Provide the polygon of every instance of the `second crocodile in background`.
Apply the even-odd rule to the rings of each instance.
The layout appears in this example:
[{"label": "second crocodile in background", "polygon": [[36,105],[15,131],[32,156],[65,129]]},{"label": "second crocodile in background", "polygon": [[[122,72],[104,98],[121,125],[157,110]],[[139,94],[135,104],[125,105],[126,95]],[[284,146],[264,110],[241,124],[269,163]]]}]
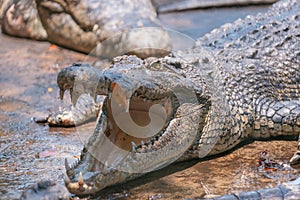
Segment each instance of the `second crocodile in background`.
[{"label": "second crocodile in background", "polygon": [[[243,141],[251,139],[263,139],[277,137],[290,137],[296,139],[300,132],[300,14],[300,2],[296,0],[285,0],[276,4],[266,13],[225,25],[213,31],[197,41],[194,48],[180,52],[175,52],[171,55],[163,58],[148,58],[144,60],[134,56],[123,56],[115,58],[111,67],[102,73],[96,74],[96,79],[91,79],[93,84],[87,84],[88,77],[84,76],[83,87],[73,88],[75,79],[80,83],[79,76],[70,77],[59,87],[63,91],[68,89],[77,95],[72,95],[73,103],[80,94],[89,93],[93,96],[98,95],[106,95],[95,131],[84,148],[79,161],[70,166],[66,161],[67,175],[65,179],[65,183],[70,192],[78,195],[89,194],[94,194],[108,186],[126,181],[166,166],[174,162],[196,158],[203,158],[210,155],[215,155],[231,149]],[[94,75],[97,70],[91,66],[82,68],[77,65],[64,69],[64,78],[68,77],[67,72],[72,70],[81,75]],[[299,148],[290,161],[294,163],[299,161],[300,153]]]}]

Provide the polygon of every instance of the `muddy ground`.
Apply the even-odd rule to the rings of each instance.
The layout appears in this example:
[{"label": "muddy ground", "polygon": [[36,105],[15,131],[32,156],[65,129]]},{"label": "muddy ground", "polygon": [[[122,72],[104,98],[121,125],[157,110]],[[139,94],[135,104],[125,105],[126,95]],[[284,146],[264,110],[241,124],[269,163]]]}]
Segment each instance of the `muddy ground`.
[{"label": "muddy ground", "polygon": [[[74,128],[52,128],[34,123],[32,117],[42,116],[56,110],[61,106],[70,103],[66,100],[63,104],[58,97],[58,89],[56,85],[56,77],[59,70],[72,63],[86,60],[86,55],[58,47],[47,42],[40,42],[11,37],[0,34],[0,117],[0,199],[18,199],[22,191],[38,180],[51,179],[62,183],[62,175],[64,171],[64,159],[66,158],[71,161],[79,157],[83,144],[78,135],[83,134],[83,130],[92,130],[94,123],[87,124],[84,128],[80,127]],[[296,169],[283,170],[267,173],[258,173],[257,168],[257,161],[259,153],[264,150],[269,150],[273,158],[286,163],[296,149],[297,141],[269,141],[267,142],[254,142],[221,157],[196,163],[190,162],[196,165],[187,167],[190,163],[181,163],[127,184],[118,186],[108,190],[102,194],[102,198],[111,199],[177,199],[203,197],[211,196],[275,186],[280,183],[292,179],[300,172]],[[216,9],[165,14],[159,17],[167,27],[183,32],[193,38],[200,36],[223,23],[232,21],[237,18],[260,11],[266,10],[266,7],[247,7],[249,8]]]}]

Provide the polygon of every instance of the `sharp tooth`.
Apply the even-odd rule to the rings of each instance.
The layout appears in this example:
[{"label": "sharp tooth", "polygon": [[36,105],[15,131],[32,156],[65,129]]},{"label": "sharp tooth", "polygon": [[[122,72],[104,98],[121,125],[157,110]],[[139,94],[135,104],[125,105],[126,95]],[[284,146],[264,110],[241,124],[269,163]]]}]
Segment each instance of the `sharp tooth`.
[{"label": "sharp tooth", "polygon": [[74,162],[74,167],[76,167],[78,165],[79,161],[79,159],[75,159],[77,160]]},{"label": "sharp tooth", "polygon": [[126,108],[126,112],[129,112],[130,100],[131,99],[126,99],[126,106],[125,104]]},{"label": "sharp tooth", "polygon": [[108,172],[108,161],[105,161],[105,163],[101,172],[103,174],[107,174]]},{"label": "sharp tooth", "polygon": [[64,95],[65,91],[66,90],[60,89],[59,93],[61,101],[62,100],[63,100]]},{"label": "sharp tooth", "polygon": [[99,29],[99,25],[97,24],[96,23],[93,27],[92,31],[94,32],[98,30]]},{"label": "sharp tooth", "polygon": [[132,146],[132,151],[136,152],[137,146],[133,141],[131,142]]},{"label": "sharp tooth", "polygon": [[83,175],[82,177],[82,172],[80,172],[78,178],[78,183],[79,185],[83,185],[84,184]]},{"label": "sharp tooth", "polygon": [[130,151],[136,153],[136,148],[132,146],[132,151]]},{"label": "sharp tooth", "polygon": [[71,180],[69,178],[65,173],[64,176],[64,181],[67,186],[69,183],[71,183]]},{"label": "sharp tooth", "polygon": [[69,171],[71,168],[69,164],[68,163],[67,158],[65,158],[65,165],[66,171]]},{"label": "sharp tooth", "polygon": [[141,144],[143,146],[145,144],[143,140],[142,139]]},{"label": "sharp tooth", "polygon": [[72,87],[69,91],[71,99],[72,100],[73,93],[73,89]]},{"label": "sharp tooth", "polygon": [[132,146],[136,148],[137,146],[133,141],[131,142]]}]

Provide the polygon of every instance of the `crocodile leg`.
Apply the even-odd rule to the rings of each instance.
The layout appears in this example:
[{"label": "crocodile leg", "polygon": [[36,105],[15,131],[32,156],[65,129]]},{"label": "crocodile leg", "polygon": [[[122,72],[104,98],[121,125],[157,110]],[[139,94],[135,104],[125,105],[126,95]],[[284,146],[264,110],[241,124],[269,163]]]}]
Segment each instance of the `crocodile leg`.
[{"label": "crocodile leg", "polygon": [[6,0],[0,7],[0,18],[2,18],[3,16],[1,28],[3,33],[20,37],[30,38],[38,40],[47,40],[47,33],[42,24],[38,15],[36,8],[36,4],[34,0],[26,0],[18,1]]},{"label": "crocodile leg", "polygon": [[[296,100],[284,101],[272,101],[266,98],[266,99],[259,101],[256,107],[256,118],[254,121],[251,116],[235,114],[231,116],[239,116],[237,117],[229,117],[228,113],[231,112],[224,109],[222,114],[220,107],[223,104],[220,104],[214,108],[212,106],[212,110],[219,110],[218,114],[211,114],[215,111],[209,112],[207,121],[209,121],[208,125],[203,128],[202,134],[195,146],[193,146],[181,159],[185,161],[186,157],[192,158],[199,157],[201,158],[207,155],[214,155],[226,151],[237,144],[244,139],[250,138],[257,139],[263,139],[273,137],[284,137],[288,139],[293,139],[300,134],[300,101]],[[300,138],[299,140],[298,149],[290,161],[293,164],[298,163],[300,159]]]},{"label": "crocodile leg", "polygon": [[[169,51],[171,47],[170,38],[166,31],[162,29],[155,10],[150,1],[146,0],[120,1],[117,3],[113,1],[86,1],[81,0],[77,1],[55,0],[36,0],[37,8],[41,21],[47,32],[49,41],[59,45],[85,53],[101,56],[112,55],[116,56],[133,51],[132,53],[137,54],[143,57],[154,56],[159,56],[166,55]],[[132,29],[146,28],[144,27],[157,27],[157,29],[145,29],[138,31],[128,31]],[[137,50],[142,48],[148,48],[148,50]],[[155,48],[156,51],[150,50],[150,48]]]},{"label": "crocodile leg", "polygon": [[[262,138],[274,137],[281,136],[297,136],[300,132],[300,101],[296,100],[284,101],[271,101],[270,99],[266,99],[261,101],[256,105],[257,118],[254,124],[254,131],[252,137],[261,139]],[[298,150],[295,154],[290,161],[293,164],[299,162],[300,157],[300,153],[299,149],[300,147],[298,144]]]},{"label": "crocodile leg", "polygon": [[273,101],[269,99],[266,99],[259,102],[256,107],[257,117],[254,123],[254,131],[252,137],[257,138],[263,138],[274,137],[282,135],[289,136],[295,135],[300,133],[300,101],[296,100],[284,101]]}]

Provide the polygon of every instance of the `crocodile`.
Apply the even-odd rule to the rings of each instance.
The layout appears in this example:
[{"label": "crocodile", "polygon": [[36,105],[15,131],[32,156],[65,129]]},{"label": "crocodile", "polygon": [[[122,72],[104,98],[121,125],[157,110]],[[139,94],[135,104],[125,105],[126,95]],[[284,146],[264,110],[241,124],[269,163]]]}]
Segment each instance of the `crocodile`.
[{"label": "crocodile", "polygon": [[48,35],[41,22],[37,11],[35,1],[31,1],[27,0],[23,1],[3,0],[0,3],[0,12],[1,28],[2,32],[11,35],[24,38],[29,38],[37,40],[46,40]]},{"label": "crocodile", "polygon": [[[58,45],[88,54],[93,50],[92,54],[99,55],[110,50],[109,54],[111,54],[119,49],[133,49],[132,53],[141,56],[158,56],[165,55],[171,48],[170,38],[166,30],[160,29],[147,29],[139,30],[140,28],[155,27],[163,27],[158,19],[156,11],[151,2],[147,0],[119,1],[109,1],[77,0],[73,1],[65,0],[20,0],[16,1],[8,0],[3,3],[2,14],[2,32],[12,35],[40,40],[47,40]],[[106,39],[114,37],[114,42],[120,45],[117,49],[109,49],[110,45],[102,46]],[[161,49],[164,51],[151,51],[151,48]],[[127,30],[136,28],[136,32],[130,32]],[[148,49],[143,48],[143,52],[138,50],[144,46]]]},{"label": "crocodile", "polygon": [[[148,49],[141,52],[136,50],[131,53],[145,57],[166,55],[172,47],[172,45],[167,31],[162,29],[145,29],[133,34],[128,34],[128,30],[135,28],[158,27],[163,27],[158,18],[158,11],[189,9],[203,7],[247,4],[272,3],[277,0],[244,0],[240,1],[216,0],[211,1],[202,0],[195,4],[194,0],[184,1],[180,0],[174,1],[155,1],[147,0],[117,1],[69,0],[0,0],[0,15],[2,32],[10,35],[38,40],[46,40],[58,45],[88,54],[92,53],[98,55],[103,54],[112,45],[106,45],[102,47],[106,40],[114,35],[117,44],[122,44],[121,49],[138,49],[147,45]],[[109,55],[121,47],[110,49]],[[162,49],[165,51],[151,51],[151,48]],[[115,56],[122,55],[123,52],[115,52]],[[119,43],[120,39],[123,42]]]},{"label": "crocodile", "polygon": [[[243,192],[236,194],[230,194],[221,196],[217,196],[209,199],[214,200],[228,200],[251,199],[273,199],[275,198],[288,200],[297,200],[299,196],[300,192],[300,176],[296,180],[290,181],[286,183],[281,184],[274,188],[266,188],[254,191]],[[40,200],[45,199],[50,200],[61,200],[65,199],[68,200],[70,195],[66,187],[58,184],[53,181],[47,181],[42,181],[34,185],[28,189],[23,192],[20,198],[22,200],[36,200],[34,199]]]},{"label": "crocodile", "polygon": [[45,180],[37,183],[33,185],[27,189],[23,192],[20,198],[20,200],[69,200],[70,195],[66,187],[53,181],[49,180]]},{"label": "crocodile", "polygon": [[[114,58],[110,68],[96,74],[97,69],[87,64],[77,64],[64,69],[58,77],[61,97],[66,90],[71,90],[71,102],[76,102],[80,95],[87,93],[93,97],[100,95],[106,96],[93,134],[83,149],[79,160],[72,164],[65,163],[66,171],[65,184],[70,192],[79,195],[94,194],[109,186],[128,181],[152,171],[166,167],[172,163],[196,158],[200,159],[225,152],[248,140],[277,138],[296,139],[300,132],[300,48],[300,2],[296,0],[283,0],[272,6],[267,13],[247,17],[230,24],[226,24],[197,40],[193,48],[172,53],[162,58],[152,57],[143,59],[132,55],[125,55]],[[293,165],[300,161],[300,140],[298,148],[290,161]],[[91,83],[86,82],[91,76]]]},{"label": "crocodile", "polygon": [[221,196],[216,197],[210,199],[214,200],[230,200],[251,199],[255,200],[264,199],[276,199],[291,200],[295,200],[299,199],[300,189],[300,177],[296,178],[298,179],[285,183],[281,184],[277,187],[273,188],[267,188],[254,191],[243,192],[236,194],[232,194]]}]

